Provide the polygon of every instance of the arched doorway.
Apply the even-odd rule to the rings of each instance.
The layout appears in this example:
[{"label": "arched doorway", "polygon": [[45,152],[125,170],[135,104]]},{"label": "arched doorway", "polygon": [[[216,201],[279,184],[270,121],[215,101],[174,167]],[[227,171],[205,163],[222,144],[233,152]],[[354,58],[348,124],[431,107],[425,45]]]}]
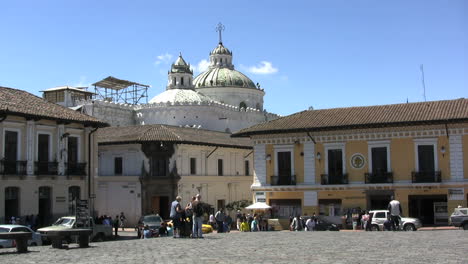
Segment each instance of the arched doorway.
[{"label": "arched doorway", "polygon": [[19,187],[6,187],[5,190],[5,223],[9,223],[11,217],[16,217],[20,216],[19,190]]},{"label": "arched doorway", "polygon": [[75,200],[76,200],[80,199],[80,195],[81,189],[79,186],[71,186],[70,188],[69,186],[68,197],[69,209],[69,213],[70,215],[74,215],[76,214],[75,210],[76,208],[76,204]]},{"label": "arched doorway", "polygon": [[39,226],[44,226],[48,225],[53,222],[52,215],[52,188],[47,186],[41,186],[43,187],[39,187],[39,207],[38,205],[39,211]]}]

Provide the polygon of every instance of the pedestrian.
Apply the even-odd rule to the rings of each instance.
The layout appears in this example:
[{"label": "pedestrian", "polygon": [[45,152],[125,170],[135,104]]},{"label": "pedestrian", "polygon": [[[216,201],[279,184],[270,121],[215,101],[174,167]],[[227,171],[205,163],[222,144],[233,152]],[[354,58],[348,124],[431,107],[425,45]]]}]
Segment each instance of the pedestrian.
[{"label": "pedestrian", "polygon": [[400,226],[401,213],[402,211],[401,205],[399,201],[397,200],[395,200],[393,196],[391,196],[391,200],[388,206],[388,211],[389,211],[392,228],[393,231],[398,230],[399,230]]},{"label": "pedestrian", "polygon": [[120,226],[122,230],[123,231],[124,231],[125,221],[126,223],[126,218],[123,211],[122,213],[121,211],[120,216]]},{"label": "pedestrian", "polygon": [[294,217],[291,223],[291,230],[296,231],[301,231],[302,229],[302,222],[299,215],[296,215],[298,216]]},{"label": "pedestrian", "polygon": [[361,227],[362,229],[367,231],[368,229],[368,227],[367,227],[369,223],[368,224],[369,218],[370,217],[368,211],[367,211],[362,215],[361,224],[362,222],[362,227]]},{"label": "pedestrian", "polygon": [[114,220],[113,223],[113,224],[115,235],[116,238],[118,235],[118,229],[120,226],[119,215],[116,215]]},{"label": "pedestrian", "polygon": [[148,239],[152,237],[151,230],[150,230],[148,225],[146,225],[144,226],[143,237],[144,239]]},{"label": "pedestrian", "polygon": [[202,195],[198,194],[195,196],[195,200],[192,202],[193,214],[193,223],[192,238],[203,238],[202,226],[203,222],[204,209],[203,205],[201,201],[201,196]]},{"label": "pedestrian", "polygon": [[232,217],[228,214],[227,213],[225,220],[225,221],[227,225],[227,232],[230,232],[232,224],[233,220],[232,222]]},{"label": "pedestrian", "polygon": [[258,226],[258,218],[256,215],[251,223],[251,231],[254,232],[259,231]]},{"label": "pedestrian", "polygon": [[237,230],[240,230],[240,226],[242,221],[241,222],[242,216],[241,211],[239,210],[237,210],[236,217],[236,224]]},{"label": "pedestrian", "polygon": [[247,216],[247,220],[249,228],[251,227],[251,224],[254,218],[252,215],[248,214]]},{"label": "pedestrian", "polygon": [[215,215],[215,219],[218,227],[218,233],[222,233],[224,228],[223,223],[225,219],[225,214],[223,208],[220,207],[216,213]]},{"label": "pedestrian", "polygon": [[209,217],[209,223],[214,230],[216,226],[215,218],[213,214],[210,214]]},{"label": "pedestrian", "polygon": [[241,219],[240,230],[242,232],[249,232],[250,229],[247,222],[245,218],[243,218]]},{"label": "pedestrian", "polygon": [[173,227],[173,237],[175,238],[180,237],[181,219],[183,210],[180,204],[181,199],[183,198],[181,196],[177,196],[176,198],[177,199],[172,202],[170,212],[170,218],[172,219]]},{"label": "pedestrian", "polygon": [[315,224],[316,224],[314,219],[312,217],[310,218],[306,221],[305,228],[306,226],[306,231],[314,231],[315,229]]}]

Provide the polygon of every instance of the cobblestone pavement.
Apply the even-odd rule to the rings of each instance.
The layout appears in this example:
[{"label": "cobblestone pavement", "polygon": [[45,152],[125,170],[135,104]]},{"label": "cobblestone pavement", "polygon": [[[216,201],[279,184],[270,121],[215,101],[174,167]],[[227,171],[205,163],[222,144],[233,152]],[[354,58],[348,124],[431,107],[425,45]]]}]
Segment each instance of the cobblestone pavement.
[{"label": "cobblestone pavement", "polygon": [[62,263],[136,263],[140,264],[153,263],[301,263],[411,263],[468,263],[467,247],[468,243],[468,232],[461,230],[445,230],[443,231],[390,232],[269,232],[215,234],[207,234],[204,239],[188,239],[156,238],[143,240],[139,239],[92,243],[90,248],[79,249],[73,243],[69,249],[54,249],[49,246],[31,247],[29,253],[23,254],[17,254],[14,249],[0,249],[0,264],[45,263],[49,264]]}]

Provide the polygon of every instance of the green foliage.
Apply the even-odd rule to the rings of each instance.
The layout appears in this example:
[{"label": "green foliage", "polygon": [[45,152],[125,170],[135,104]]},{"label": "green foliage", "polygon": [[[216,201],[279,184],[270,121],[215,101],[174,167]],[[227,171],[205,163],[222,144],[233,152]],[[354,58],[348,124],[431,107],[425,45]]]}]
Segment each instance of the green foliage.
[{"label": "green foliage", "polygon": [[226,209],[229,211],[237,210],[241,210],[246,207],[250,205],[251,203],[250,201],[246,200],[238,200],[240,201],[235,201],[230,203],[226,205]]}]

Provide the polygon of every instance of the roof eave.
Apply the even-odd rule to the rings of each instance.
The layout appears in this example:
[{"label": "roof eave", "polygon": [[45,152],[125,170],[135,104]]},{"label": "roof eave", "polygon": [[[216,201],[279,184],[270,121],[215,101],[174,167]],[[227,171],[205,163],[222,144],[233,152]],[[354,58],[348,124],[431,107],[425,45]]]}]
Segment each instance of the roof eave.
[{"label": "roof eave", "polygon": [[317,128],[313,127],[307,128],[283,129],[273,130],[268,130],[250,131],[235,133],[230,136],[236,138],[239,137],[249,137],[255,135],[277,134],[288,133],[313,132],[318,132],[338,130],[358,129],[367,128],[397,127],[407,126],[424,125],[435,125],[440,124],[459,123],[468,122],[468,118],[460,118],[458,119],[451,119],[423,121],[394,122],[390,123],[377,123],[371,124],[353,125],[339,126],[321,127]]}]

